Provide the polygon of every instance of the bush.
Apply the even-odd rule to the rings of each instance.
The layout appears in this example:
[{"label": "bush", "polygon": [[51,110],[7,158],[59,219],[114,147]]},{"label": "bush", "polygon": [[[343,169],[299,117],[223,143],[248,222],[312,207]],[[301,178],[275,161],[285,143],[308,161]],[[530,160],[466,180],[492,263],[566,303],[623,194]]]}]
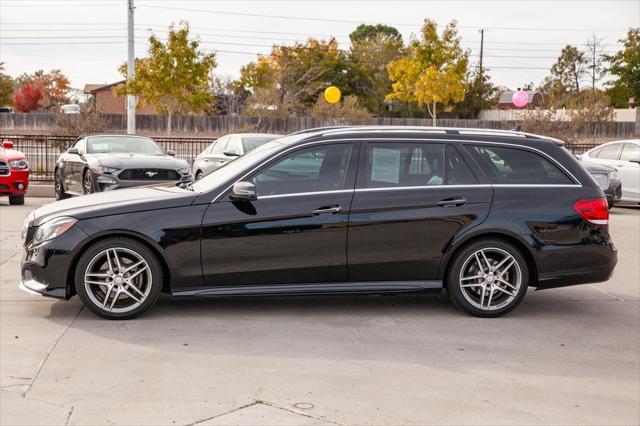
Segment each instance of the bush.
[{"label": "bush", "polygon": [[366,124],[371,116],[370,112],[359,104],[357,96],[346,96],[343,101],[337,104],[328,104],[323,98],[319,98],[316,103],[312,108],[310,112],[313,117],[320,120],[331,121],[342,124]]}]

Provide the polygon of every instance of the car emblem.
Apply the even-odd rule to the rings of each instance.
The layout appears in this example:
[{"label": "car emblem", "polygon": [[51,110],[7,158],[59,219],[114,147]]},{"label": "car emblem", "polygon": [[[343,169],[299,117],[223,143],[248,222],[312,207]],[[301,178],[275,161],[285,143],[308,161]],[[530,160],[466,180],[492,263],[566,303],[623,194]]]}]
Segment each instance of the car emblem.
[{"label": "car emblem", "polygon": [[146,175],[151,178],[157,174],[158,174],[158,172],[152,171],[146,171]]}]

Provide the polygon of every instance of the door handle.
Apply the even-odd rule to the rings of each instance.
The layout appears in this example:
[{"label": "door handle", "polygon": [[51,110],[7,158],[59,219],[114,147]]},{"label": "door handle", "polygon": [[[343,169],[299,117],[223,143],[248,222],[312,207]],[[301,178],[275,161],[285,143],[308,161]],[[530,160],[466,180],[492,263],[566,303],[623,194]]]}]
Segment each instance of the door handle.
[{"label": "door handle", "polygon": [[462,205],[466,203],[466,199],[462,197],[458,197],[454,198],[448,198],[440,201],[436,203],[438,206],[443,207],[454,206],[458,206]]},{"label": "door handle", "polygon": [[341,206],[334,206],[330,207],[325,207],[317,209],[312,212],[313,215],[330,214],[334,214],[338,213],[342,210]]}]

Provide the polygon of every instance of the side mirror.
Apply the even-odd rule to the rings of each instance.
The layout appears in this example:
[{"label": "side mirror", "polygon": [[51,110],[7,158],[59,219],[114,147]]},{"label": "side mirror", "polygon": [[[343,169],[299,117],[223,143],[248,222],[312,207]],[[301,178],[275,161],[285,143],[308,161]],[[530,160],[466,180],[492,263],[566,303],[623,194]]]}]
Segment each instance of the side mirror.
[{"label": "side mirror", "polygon": [[167,155],[175,157],[176,154],[174,150],[168,150],[166,151]]},{"label": "side mirror", "polygon": [[254,201],[258,198],[256,193],[254,184],[250,182],[244,181],[237,182],[233,185],[232,192],[230,198],[235,201]]},{"label": "side mirror", "polygon": [[14,146],[13,142],[9,140],[5,140],[4,142],[3,140],[3,147],[6,149],[12,149]]},{"label": "side mirror", "polygon": [[224,155],[229,156],[238,157],[241,155],[233,148],[229,149],[224,151]]},{"label": "side mirror", "polygon": [[79,150],[76,148],[72,148],[74,147],[67,149],[67,153],[71,154],[80,155]]},{"label": "side mirror", "polygon": [[634,156],[629,159],[630,162],[636,163],[640,164],[640,155],[636,155],[638,156]]}]

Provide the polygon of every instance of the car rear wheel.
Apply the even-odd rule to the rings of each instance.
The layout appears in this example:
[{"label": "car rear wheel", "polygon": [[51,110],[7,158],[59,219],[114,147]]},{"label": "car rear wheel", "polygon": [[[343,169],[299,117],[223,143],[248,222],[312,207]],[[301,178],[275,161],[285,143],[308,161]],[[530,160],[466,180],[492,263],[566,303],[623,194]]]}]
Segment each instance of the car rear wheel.
[{"label": "car rear wheel", "polygon": [[138,241],[126,238],[110,238],[97,243],[86,250],[80,259],[75,272],[75,282],[76,292],[86,307],[97,315],[109,319],[130,319],[138,316],[151,307],[156,301],[162,288],[163,280],[162,268],[155,254],[147,247]]},{"label": "car rear wheel", "polygon": [[525,296],[528,287],[529,273],[526,261],[518,249],[508,242],[498,239],[484,239],[470,244],[462,249],[454,258],[447,279],[447,288],[450,295],[455,304],[470,314],[480,317],[496,317],[501,316],[515,309]]},{"label": "car rear wheel", "polygon": [[63,181],[62,174],[60,170],[61,169],[57,169],[54,176],[54,184],[55,196],[56,200],[60,200],[64,199],[69,198],[69,195],[65,193],[63,185]]},{"label": "car rear wheel", "polygon": [[83,175],[83,192],[85,195],[90,194],[95,192],[95,188],[92,176],[90,170],[86,169]]},{"label": "car rear wheel", "polygon": [[12,205],[23,205],[25,200],[24,201],[24,196],[9,196],[9,204]]}]

